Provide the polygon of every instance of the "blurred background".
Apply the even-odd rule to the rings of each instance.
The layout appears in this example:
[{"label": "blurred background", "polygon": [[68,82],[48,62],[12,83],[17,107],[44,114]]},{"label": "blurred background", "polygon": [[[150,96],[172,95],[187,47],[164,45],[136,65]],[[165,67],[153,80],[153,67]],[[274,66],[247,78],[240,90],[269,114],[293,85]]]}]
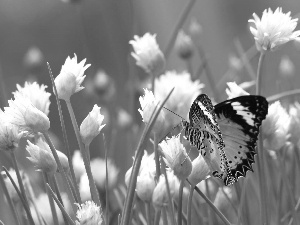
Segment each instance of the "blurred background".
[{"label": "blurred background", "polygon": [[[91,67],[87,69],[84,90],[74,95],[71,99],[79,125],[96,103],[102,107],[101,111],[107,119],[104,131],[110,156],[120,170],[119,182],[123,183],[126,170],[131,166],[136,144],[129,135],[128,129],[137,132],[137,124],[141,124],[141,117],[137,110],[139,106],[138,97],[142,94],[136,87],[135,80],[143,80],[146,76],[145,72],[135,66],[135,62],[130,54],[132,49],[128,42],[133,39],[133,35],[142,36],[145,32],[156,33],[160,49],[165,49],[180,15],[188,2],[180,0],[105,0],[101,1],[91,0],[71,0],[67,2],[56,0],[28,0],[24,1],[12,0],[0,0],[0,72],[5,84],[0,84],[7,96],[1,95],[1,108],[7,104],[6,100],[12,98],[12,92],[16,90],[16,84],[24,85],[24,81],[35,81],[48,86],[47,91],[52,92],[46,62],[50,63],[54,76],[58,75],[67,56],[73,57],[76,52],[79,61],[86,58]],[[284,12],[290,11],[293,18],[300,13],[300,5],[298,0],[273,1],[245,0],[197,0],[183,26],[183,31],[188,32],[191,22],[196,20],[201,26],[199,41],[204,51],[211,74],[216,83],[227,73],[227,80],[234,80],[238,83],[252,80],[250,75],[251,69],[239,66],[241,54],[251,48],[254,44],[254,39],[249,30],[249,20],[254,12],[261,18],[263,10],[270,7],[273,11],[278,7],[282,7]],[[300,51],[300,47],[293,43],[289,43],[274,53],[267,55],[264,69],[263,95],[267,96],[284,91],[300,88]],[[50,109],[51,132],[57,137],[57,148],[63,148],[61,139],[62,135],[55,99],[52,93]],[[176,51],[171,51],[170,55],[167,60],[167,70],[186,70],[186,64],[178,55]],[[70,147],[72,151],[78,148],[73,129],[64,102],[62,102]],[[104,157],[104,144],[101,134],[93,142],[91,146],[91,157]],[[117,114],[112,113],[121,111],[129,114],[125,121],[125,125],[115,126],[111,125],[119,122]],[[213,95],[206,76],[201,76],[200,81],[207,86],[202,90],[209,95]],[[252,47],[252,58],[250,62],[253,71],[256,71],[258,57]],[[226,78],[217,87],[222,97],[221,101],[226,99],[224,94]],[[202,63],[199,57],[194,56],[192,65],[195,71]],[[10,165],[4,155],[0,160],[1,165]],[[24,156],[23,168],[28,163]],[[282,60],[289,63],[282,64]]]}]

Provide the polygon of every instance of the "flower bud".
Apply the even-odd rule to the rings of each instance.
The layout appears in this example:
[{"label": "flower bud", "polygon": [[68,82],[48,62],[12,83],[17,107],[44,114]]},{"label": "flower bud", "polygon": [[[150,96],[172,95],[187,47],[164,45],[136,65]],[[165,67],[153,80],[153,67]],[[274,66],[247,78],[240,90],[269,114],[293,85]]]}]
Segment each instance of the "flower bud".
[{"label": "flower bud", "polygon": [[85,145],[89,145],[94,138],[99,134],[101,130],[105,125],[106,124],[102,125],[102,122],[104,118],[104,116],[100,114],[100,107],[99,107],[95,104],[92,110],[88,115],[83,121],[80,127],[80,132],[82,140]]},{"label": "flower bud", "polygon": [[153,192],[156,185],[154,178],[150,173],[143,173],[137,177],[136,190],[136,192],[138,196],[141,200],[149,202],[150,200],[151,202]]},{"label": "flower bud", "polygon": [[55,79],[55,85],[57,90],[58,98],[67,101],[69,101],[71,96],[75,93],[76,87],[76,78],[74,74],[70,73],[67,73],[63,74],[59,74]]},{"label": "flower bud", "polygon": [[55,160],[51,152],[48,151],[39,147],[39,146],[33,144],[28,140],[27,142],[28,144],[26,148],[26,149],[30,155],[30,157],[27,157],[34,165],[37,169],[39,171],[40,171],[52,174],[56,172],[57,168],[57,165]]},{"label": "flower bud", "polygon": [[210,173],[210,169],[208,165],[206,163],[204,159],[200,154],[196,159],[193,160],[192,165],[192,171],[188,178],[188,179],[191,184],[192,185],[196,186],[198,183],[207,178]]},{"label": "flower bud", "polygon": [[281,58],[281,60],[279,66],[279,70],[282,77],[291,77],[295,75],[295,66],[293,62],[291,60],[289,56],[285,55]]},{"label": "flower bud", "polygon": [[75,175],[76,179],[79,180],[81,176],[85,173],[86,173],[86,172],[83,159],[81,155],[81,154],[80,150],[75,150],[72,158],[72,162]]},{"label": "flower bud", "polygon": [[178,34],[177,39],[175,43],[175,48],[178,54],[182,59],[186,60],[190,59],[193,55],[194,53],[194,49],[195,47],[193,42],[190,36],[188,36],[182,29]]},{"label": "flower bud", "polygon": [[70,171],[68,170],[70,170],[67,156],[62,152],[57,150],[57,152],[56,150],[59,159],[64,171],[67,173]]}]

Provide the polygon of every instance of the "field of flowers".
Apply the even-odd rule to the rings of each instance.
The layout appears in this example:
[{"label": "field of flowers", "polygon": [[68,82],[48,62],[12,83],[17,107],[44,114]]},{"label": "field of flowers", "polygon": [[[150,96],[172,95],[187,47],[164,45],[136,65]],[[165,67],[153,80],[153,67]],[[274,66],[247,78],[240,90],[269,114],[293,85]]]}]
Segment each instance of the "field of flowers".
[{"label": "field of flowers", "polygon": [[[181,3],[176,2],[173,9],[179,13],[170,20],[161,13],[160,18],[170,22],[167,36],[165,30],[150,19],[156,14],[148,11],[162,12],[174,3],[169,2],[161,8],[152,6],[150,2],[129,0],[122,3],[102,3],[103,8],[98,11],[78,0],[66,0],[58,4],[71,8],[76,16],[66,21],[62,33],[67,35],[66,44],[71,52],[62,57],[60,53],[52,55],[55,42],[61,43],[62,36],[57,39],[46,38],[47,30],[42,41],[33,38],[34,46],[30,47],[20,63],[26,71],[26,76],[11,76],[13,69],[7,69],[14,64],[8,60],[14,53],[7,53],[7,58],[0,54],[0,153],[1,174],[0,179],[0,224],[33,225],[99,225],[103,224],[164,225],[220,224],[233,225],[271,224],[296,225],[300,223],[300,80],[297,74],[300,69],[295,60],[299,58],[300,32],[297,28],[299,13],[292,8],[277,6],[261,7],[246,19],[236,25],[244,24],[243,32],[219,50],[213,47],[212,51],[206,46],[217,40],[222,43],[222,37],[207,37],[206,33],[214,34],[195,10],[206,4],[192,0]],[[25,19],[14,27],[33,23],[48,27],[46,13],[39,22],[33,22],[34,17],[23,13],[16,15],[16,20]],[[2,25],[10,21],[7,35],[13,32],[14,26],[10,16],[4,13]],[[18,3],[3,2],[3,7],[12,12]],[[239,14],[232,8],[229,13],[219,13],[214,20],[222,20],[222,15]],[[226,57],[227,65],[215,67],[220,57]],[[48,41],[48,52],[35,46]],[[100,16],[102,28],[98,30],[94,19]],[[104,17],[116,14],[116,21]],[[13,42],[15,37],[8,41],[4,34],[3,42]],[[17,41],[12,49],[19,52]],[[211,11],[218,5],[208,5]],[[55,35],[60,36],[60,27]],[[6,50],[5,44],[0,44]]]}]

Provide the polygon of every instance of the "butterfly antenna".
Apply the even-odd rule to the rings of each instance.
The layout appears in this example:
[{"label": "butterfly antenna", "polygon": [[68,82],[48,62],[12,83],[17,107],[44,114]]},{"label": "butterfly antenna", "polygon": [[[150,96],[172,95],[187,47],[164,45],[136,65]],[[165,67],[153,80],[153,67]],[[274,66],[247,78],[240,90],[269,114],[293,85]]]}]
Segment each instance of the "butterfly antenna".
[{"label": "butterfly antenna", "polygon": [[177,114],[171,110],[165,107],[162,107],[165,109],[177,116],[181,118],[181,119],[185,121],[187,119],[185,119],[181,116]]}]

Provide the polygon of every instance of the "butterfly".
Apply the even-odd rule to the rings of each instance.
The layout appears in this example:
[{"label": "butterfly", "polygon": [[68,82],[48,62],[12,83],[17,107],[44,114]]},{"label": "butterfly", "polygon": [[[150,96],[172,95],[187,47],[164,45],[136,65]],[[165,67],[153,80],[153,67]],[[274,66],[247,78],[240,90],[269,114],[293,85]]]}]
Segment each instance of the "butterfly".
[{"label": "butterfly", "polygon": [[183,120],[182,124],[184,128],[184,135],[187,140],[198,149],[212,171],[212,175],[223,180],[225,185],[230,185],[237,181],[239,177],[245,177],[248,170],[253,171],[252,165],[254,162],[254,157],[256,153],[255,149],[260,127],[268,112],[268,102],[264,97],[255,95],[247,95],[238,97],[224,101],[214,106],[209,97],[205,94],[200,94],[194,101],[189,112],[189,122]]}]

